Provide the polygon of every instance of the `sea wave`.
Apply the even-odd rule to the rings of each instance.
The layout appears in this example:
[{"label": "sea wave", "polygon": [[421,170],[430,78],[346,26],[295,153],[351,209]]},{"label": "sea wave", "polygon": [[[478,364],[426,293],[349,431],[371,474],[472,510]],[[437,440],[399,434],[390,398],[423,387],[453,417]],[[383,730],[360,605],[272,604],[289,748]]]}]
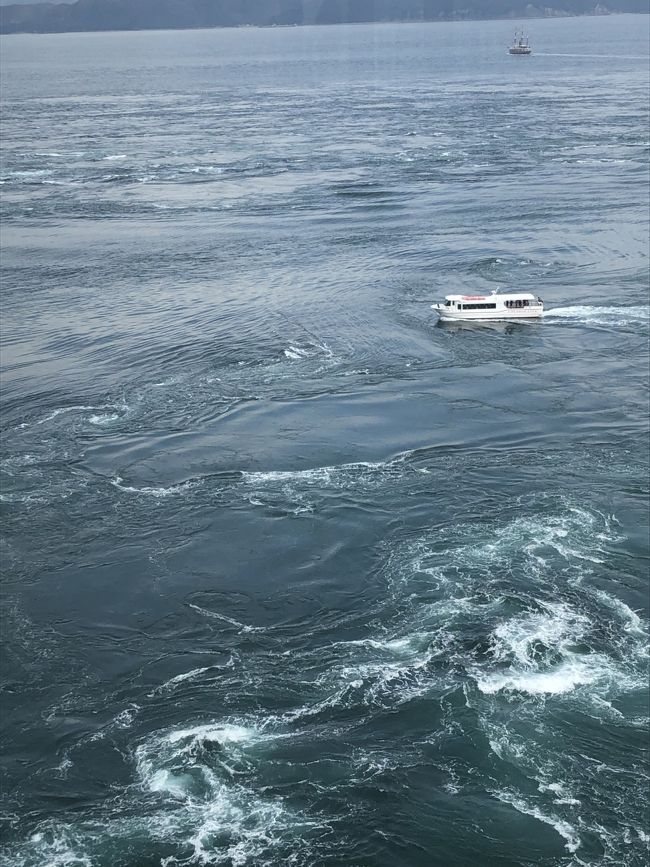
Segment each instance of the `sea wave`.
[{"label": "sea wave", "polygon": [[135,486],[124,484],[124,479],[119,476],[117,476],[110,480],[111,485],[121,491],[142,496],[147,496],[159,499],[174,496],[181,496],[197,487],[201,481],[189,481],[177,484],[166,486]]},{"label": "sea wave", "polygon": [[536,806],[528,804],[525,799],[514,793],[503,791],[496,791],[492,794],[501,801],[510,805],[519,812],[531,816],[541,822],[552,826],[565,841],[565,848],[571,853],[575,853],[581,844],[579,830],[568,822],[554,815],[547,815]]}]

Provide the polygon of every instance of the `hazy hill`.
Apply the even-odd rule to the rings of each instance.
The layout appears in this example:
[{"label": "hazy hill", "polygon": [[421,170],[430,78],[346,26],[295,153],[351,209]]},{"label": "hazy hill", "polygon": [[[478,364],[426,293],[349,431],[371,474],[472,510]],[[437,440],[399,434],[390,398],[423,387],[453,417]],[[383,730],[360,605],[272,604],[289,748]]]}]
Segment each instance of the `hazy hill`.
[{"label": "hazy hill", "polygon": [[[35,0],[0,0],[0,7],[4,6],[13,5],[33,5]],[[77,1],[75,0],[47,0],[50,4],[67,3],[71,4]]]},{"label": "hazy hill", "polygon": [[560,15],[605,14],[609,12],[649,12],[649,0],[540,0],[536,3],[528,3],[523,0],[78,0],[73,3],[14,4],[0,7],[0,33],[188,28],[222,26],[312,24],[385,21],[443,20],[489,18],[516,18]]}]

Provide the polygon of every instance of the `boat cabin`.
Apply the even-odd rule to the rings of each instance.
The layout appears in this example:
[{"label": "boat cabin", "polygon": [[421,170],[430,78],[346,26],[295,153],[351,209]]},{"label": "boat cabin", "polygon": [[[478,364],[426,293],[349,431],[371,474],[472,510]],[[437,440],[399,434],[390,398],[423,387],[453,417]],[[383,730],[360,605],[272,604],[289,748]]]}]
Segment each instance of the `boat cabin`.
[{"label": "boat cabin", "polygon": [[454,294],[445,296],[444,303],[433,304],[432,308],[438,312],[442,321],[447,321],[463,319],[468,320],[499,320],[539,318],[543,313],[543,300],[529,292],[514,292],[500,293],[495,289],[490,295],[466,295]]},{"label": "boat cabin", "polygon": [[508,293],[508,295],[499,295],[494,293],[488,296],[480,295],[451,295],[445,296],[444,307],[459,311],[482,310],[513,309],[519,309],[538,305],[538,299],[531,293]]}]

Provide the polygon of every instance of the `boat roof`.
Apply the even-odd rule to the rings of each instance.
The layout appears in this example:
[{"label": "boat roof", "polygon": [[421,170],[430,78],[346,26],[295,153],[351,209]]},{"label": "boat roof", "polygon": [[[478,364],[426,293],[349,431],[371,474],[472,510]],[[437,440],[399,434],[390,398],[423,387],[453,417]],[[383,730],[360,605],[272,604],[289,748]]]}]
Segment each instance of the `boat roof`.
[{"label": "boat roof", "polygon": [[493,301],[498,299],[511,300],[536,300],[536,296],[532,293],[528,292],[494,292],[496,293],[468,295],[458,294],[445,295],[445,300],[454,301]]}]

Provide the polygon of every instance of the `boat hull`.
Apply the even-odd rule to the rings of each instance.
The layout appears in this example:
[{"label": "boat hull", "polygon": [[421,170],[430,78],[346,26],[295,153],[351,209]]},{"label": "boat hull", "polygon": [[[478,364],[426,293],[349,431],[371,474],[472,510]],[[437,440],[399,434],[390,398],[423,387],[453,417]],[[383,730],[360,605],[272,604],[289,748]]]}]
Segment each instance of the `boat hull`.
[{"label": "boat hull", "polygon": [[533,320],[541,318],[543,314],[542,304],[523,308],[465,311],[453,311],[443,305],[431,305],[438,314],[441,322],[454,322],[461,321],[484,322],[523,320]]}]

